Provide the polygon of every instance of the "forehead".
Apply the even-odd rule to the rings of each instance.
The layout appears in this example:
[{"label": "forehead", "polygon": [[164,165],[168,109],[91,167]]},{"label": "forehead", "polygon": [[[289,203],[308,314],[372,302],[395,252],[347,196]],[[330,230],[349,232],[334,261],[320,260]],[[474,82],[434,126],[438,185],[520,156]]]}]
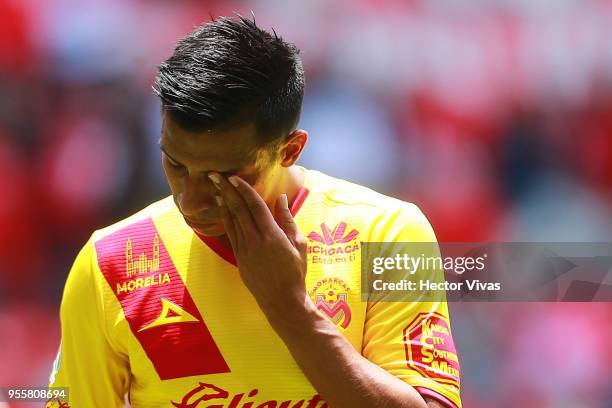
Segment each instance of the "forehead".
[{"label": "forehead", "polygon": [[208,171],[212,170],[219,171],[236,170],[249,164],[253,164],[257,156],[258,147],[256,139],[255,125],[251,123],[234,127],[228,130],[217,132],[213,131],[195,132],[186,131],[174,123],[167,115],[163,115],[160,143],[161,148],[173,159],[188,167],[198,170]]}]

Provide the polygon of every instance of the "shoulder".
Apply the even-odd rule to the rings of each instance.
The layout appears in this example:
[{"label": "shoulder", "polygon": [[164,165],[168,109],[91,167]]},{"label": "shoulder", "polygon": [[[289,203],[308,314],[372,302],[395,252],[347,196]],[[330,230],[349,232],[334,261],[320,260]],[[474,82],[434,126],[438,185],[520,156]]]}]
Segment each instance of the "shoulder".
[{"label": "shoulder", "polygon": [[71,310],[85,304],[95,307],[104,304],[101,309],[113,303],[108,301],[102,302],[101,298],[110,299],[103,294],[110,289],[115,288],[118,283],[138,272],[153,270],[159,266],[159,241],[155,227],[154,222],[165,215],[173,215],[178,212],[171,197],[167,197],[152,204],[130,216],[111,225],[95,231],[76,257],[66,282],[62,304],[64,309]]},{"label": "shoulder", "polygon": [[91,241],[95,243],[116,233],[144,223],[150,222],[165,215],[178,212],[171,195],[155,202],[135,213],[119,221],[104,228],[94,231]]},{"label": "shoulder", "polygon": [[319,205],[342,215],[343,218],[359,220],[363,230],[368,230],[372,240],[384,238],[393,239],[392,235],[401,235],[405,240],[407,229],[414,240],[430,241],[436,239],[429,222],[423,212],[416,204],[385,195],[364,186],[341,179],[336,178],[314,170],[306,170],[307,187],[310,191],[311,199]]},{"label": "shoulder", "polygon": [[153,203],[132,215],[109,226],[95,231],[92,235],[88,244],[92,247],[91,253],[93,257],[92,261],[100,268],[107,279],[115,275],[123,269],[128,268],[127,264],[137,267],[141,261],[147,264],[150,258],[141,260],[142,254],[153,253],[153,258],[157,263],[160,240],[158,233],[158,226],[162,219],[165,224],[169,219],[173,227],[182,218],[171,196],[170,196]]},{"label": "shoulder", "polygon": [[127,282],[135,279],[141,274],[158,271],[162,265],[162,256],[165,250],[158,234],[157,225],[161,220],[170,218],[175,222],[181,218],[171,196],[153,203],[145,208],[124,219],[104,228],[95,231],[76,259],[66,285],[66,291],[70,290],[74,298],[80,298],[86,289],[90,291],[94,290],[102,294],[103,298],[108,299],[112,297],[104,295],[109,289],[114,292],[119,293],[117,288]]},{"label": "shoulder", "polygon": [[[95,262],[100,257],[99,250],[101,246],[107,246],[108,241],[118,241],[117,237],[138,229],[143,230],[142,226],[148,224],[153,226],[153,220],[165,214],[170,214],[178,211],[175,206],[171,196],[170,196],[153,203],[132,215],[101,229],[94,231],[86,244],[82,247],[77,256],[73,265],[73,269],[79,270],[84,269],[90,269],[91,264]],[[78,276],[85,276],[81,272]],[[138,234],[142,236],[148,234]]]},{"label": "shoulder", "polygon": [[318,197],[319,200],[325,201],[332,205],[339,205],[360,207],[388,211],[396,211],[400,210],[411,211],[415,211],[418,207],[412,203],[400,200],[380,193],[367,187],[342,179],[336,178],[315,170],[306,170],[307,187],[313,195]]}]

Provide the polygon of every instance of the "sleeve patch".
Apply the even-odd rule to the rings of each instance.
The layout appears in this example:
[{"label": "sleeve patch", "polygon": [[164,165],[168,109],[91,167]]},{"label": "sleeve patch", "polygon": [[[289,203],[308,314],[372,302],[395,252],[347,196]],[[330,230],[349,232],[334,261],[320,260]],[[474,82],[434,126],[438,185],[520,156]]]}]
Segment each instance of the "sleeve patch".
[{"label": "sleeve patch", "polygon": [[420,313],[409,325],[404,328],[403,333],[407,364],[409,368],[415,370],[425,377],[430,378],[440,383],[453,385],[459,388],[460,367],[458,358],[447,320],[442,314],[434,312],[432,313]]}]

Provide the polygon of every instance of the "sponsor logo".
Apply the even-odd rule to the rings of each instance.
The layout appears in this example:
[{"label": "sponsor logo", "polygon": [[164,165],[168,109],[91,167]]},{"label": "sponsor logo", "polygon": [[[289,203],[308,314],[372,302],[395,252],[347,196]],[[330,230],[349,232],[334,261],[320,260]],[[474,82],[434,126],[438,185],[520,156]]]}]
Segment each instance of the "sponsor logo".
[{"label": "sponsor logo", "polygon": [[350,289],[344,281],[338,278],[325,278],[318,281],[309,293],[315,304],[318,310],[324,313],[337,325],[345,329],[349,326],[352,318],[351,309],[347,300]]},{"label": "sponsor logo", "polygon": [[[139,289],[157,285],[164,285],[170,283],[171,279],[169,273],[154,273],[160,271],[160,246],[158,233],[153,236],[152,254],[151,258],[143,251],[134,259],[132,240],[130,236],[126,241],[125,248],[125,276],[129,279],[126,281],[116,283],[116,294],[129,293]],[[153,273],[152,275],[144,276],[139,276],[147,274]]]},{"label": "sponsor logo", "polygon": [[317,394],[313,395],[309,400],[304,399],[298,400],[287,400],[281,401],[276,399],[263,401],[257,401],[258,389],[252,389],[248,394],[244,392],[232,395],[227,391],[212,384],[199,382],[197,386],[185,394],[180,402],[171,401],[174,407],[179,408],[205,408],[199,405],[203,402],[213,402],[215,405],[207,405],[208,408],[329,408],[326,402]]},{"label": "sponsor logo", "polygon": [[423,375],[439,382],[459,386],[459,376],[460,370],[459,361],[448,324],[446,319],[441,313],[421,313],[405,328],[403,333],[406,352],[407,363],[409,367],[415,369]]},{"label": "sponsor logo", "polygon": [[66,402],[60,401],[62,400],[58,397],[46,401],[45,408],[70,408],[70,405]]},{"label": "sponsor logo", "polygon": [[326,264],[351,262],[357,259],[356,252],[360,251],[360,245],[357,239],[359,233],[355,228],[347,232],[347,222],[341,222],[331,229],[324,223],[321,224],[321,233],[313,231],[306,236],[312,242],[308,247],[308,252],[311,263],[319,263]]},{"label": "sponsor logo", "polygon": [[159,316],[153,321],[140,329],[139,332],[152,328],[168,324],[194,322],[199,322],[199,320],[179,306],[165,298],[161,298],[160,300],[162,304],[162,310]]},{"label": "sponsor logo", "polygon": [[171,282],[170,276],[167,272],[162,274],[155,274],[150,276],[142,277],[122,282],[118,282],[116,286],[116,294],[129,293],[135,290],[145,288],[150,286],[159,285],[164,285]]},{"label": "sponsor logo", "polygon": [[159,237],[157,233],[154,235],[153,242],[152,257],[149,259],[148,255],[144,253],[140,253],[138,257],[135,260],[133,256],[132,241],[130,236],[127,240],[125,250],[126,276],[129,278],[135,276],[137,273],[144,274],[158,271],[160,266]]},{"label": "sponsor logo", "polygon": [[345,234],[347,226],[346,222],[340,222],[334,229],[330,231],[329,227],[324,223],[321,224],[322,235],[318,234],[319,233],[313,231],[308,234],[308,238],[314,241],[316,241],[329,246],[330,245],[342,243],[347,243],[351,241],[356,238],[359,233],[354,229],[349,232]]}]

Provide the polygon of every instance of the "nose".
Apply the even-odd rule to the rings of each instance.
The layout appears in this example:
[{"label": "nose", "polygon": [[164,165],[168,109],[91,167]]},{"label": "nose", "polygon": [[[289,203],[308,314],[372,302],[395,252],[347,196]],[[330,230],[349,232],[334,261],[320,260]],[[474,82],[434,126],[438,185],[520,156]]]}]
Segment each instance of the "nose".
[{"label": "nose", "polygon": [[216,189],[208,178],[204,175],[189,175],[185,177],[181,191],[177,195],[177,201],[182,214],[188,217],[192,217],[197,220],[198,216],[197,215],[215,206],[215,201]]}]

